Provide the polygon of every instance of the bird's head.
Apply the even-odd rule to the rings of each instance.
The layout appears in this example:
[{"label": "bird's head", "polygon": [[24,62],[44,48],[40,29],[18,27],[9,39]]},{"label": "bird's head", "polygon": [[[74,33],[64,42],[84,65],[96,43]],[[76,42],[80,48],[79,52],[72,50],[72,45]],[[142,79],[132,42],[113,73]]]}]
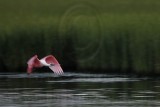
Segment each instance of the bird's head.
[{"label": "bird's head", "polygon": [[50,66],[54,66],[56,64],[51,63]]}]

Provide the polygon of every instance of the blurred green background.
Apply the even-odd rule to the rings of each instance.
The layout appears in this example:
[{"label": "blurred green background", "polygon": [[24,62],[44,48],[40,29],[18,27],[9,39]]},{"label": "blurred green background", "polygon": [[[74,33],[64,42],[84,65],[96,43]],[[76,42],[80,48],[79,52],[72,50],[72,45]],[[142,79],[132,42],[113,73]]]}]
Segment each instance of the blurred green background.
[{"label": "blurred green background", "polygon": [[0,71],[5,72],[9,71],[14,72],[25,72],[27,64],[26,63],[30,57],[36,54],[41,58],[42,57],[49,54],[53,54],[60,62],[64,70],[78,70],[84,72],[84,71],[111,72],[115,71],[119,73],[124,72],[131,73],[133,72],[141,74],[160,74],[160,0],[66,0],[0,0]]}]

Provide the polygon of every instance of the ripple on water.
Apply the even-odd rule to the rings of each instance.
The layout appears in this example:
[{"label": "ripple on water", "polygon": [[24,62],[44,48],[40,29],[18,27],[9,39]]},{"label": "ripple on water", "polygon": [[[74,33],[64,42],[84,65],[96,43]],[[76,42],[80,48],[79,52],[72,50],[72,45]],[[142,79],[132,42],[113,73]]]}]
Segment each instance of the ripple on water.
[{"label": "ripple on water", "polygon": [[102,83],[117,82],[127,82],[136,81],[140,81],[136,79],[122,78],[116,77],[118,78],[114,77],[116,78],[97,78],[89,77],[87,78],[75,78],[65,81],[67,80],[54,81],[56,80],[50,81],[46,81],[49,83],[62,82],[62,83],[71,82],[75,82],[73,83],[78,82],[83,82],[98,83]]},{"label": "ripple on water", "polygon": [[118,75],[98,74],[94,74],[72,73],[66,73],[61,76],[54,75],[53,73],[34,73],[30,75],[23,73],[20,74],[16,73],[2,74],[1,72],[0,77],[0,106],[5,107],[29,107],[27,106],[36,107],[42,107],[46,106],[51,107],[55,106],[56,107],[62,107],[66,106],[73,107],[126,107],[138,107],[136,106],[145,107],[159,107],[160,105],[159,98],[160,100],[160,88],[159,86],[160,82],[156,81],[149,80],[141,78],[131,78],[124,75]]}]

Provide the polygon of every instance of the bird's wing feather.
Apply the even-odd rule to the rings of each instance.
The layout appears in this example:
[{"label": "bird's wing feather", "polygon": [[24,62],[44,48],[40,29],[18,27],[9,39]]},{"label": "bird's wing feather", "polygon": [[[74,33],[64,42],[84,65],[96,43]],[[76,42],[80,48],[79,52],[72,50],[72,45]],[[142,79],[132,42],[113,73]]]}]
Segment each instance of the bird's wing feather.
[{"label": "bird's wing feather", "polygon": [[60,65],[58,64],[57,64],[53,66],[49,66],[49,67],[54,73],[59,74],[63,74],[63,71]]},{"label": "bird's wing feather", "polygon": [[51,64],[53,64],[53,66],[49,66],[49,67],[54,73],[58,74],[62,74],[63,72],[63,71],[59,63],[55,57],[51,55],[49,55],[45,57],[45,59],[46,63]]},{"label": "bird's wing feather", "polygon": [[39,60],[37,56],[38,55],[35,55],[29,59],[27,63],[28,65],[27,72],[30,73],[31,73],[33,68],[35,67],[39,67],[41,65]]},{"label": "bird's wing feather", "polygon": [[46,63],[50,64],[51,63],[55,64],[59,64],[59,63],[53,55],[49,55],[45,57],[45,59]]}]

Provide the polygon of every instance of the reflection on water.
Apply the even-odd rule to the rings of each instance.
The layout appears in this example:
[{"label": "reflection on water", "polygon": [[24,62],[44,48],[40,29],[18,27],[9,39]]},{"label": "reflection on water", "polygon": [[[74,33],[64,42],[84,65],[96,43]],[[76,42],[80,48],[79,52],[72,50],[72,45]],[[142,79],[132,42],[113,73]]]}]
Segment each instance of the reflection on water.
[{"label": "reflection on water", "polygon": [[9,73],[10,74],[0,73],[0,106],[7,107],[160,107],[160,82],[158,78],[155,79],[151,78],[132,78],[125,75],[118,75],[96,74],[92,74],[70,73],[66,73],[62,76],[58,76],[51,73],[37,73],[29,75],[25,74],[21,74]]}]

